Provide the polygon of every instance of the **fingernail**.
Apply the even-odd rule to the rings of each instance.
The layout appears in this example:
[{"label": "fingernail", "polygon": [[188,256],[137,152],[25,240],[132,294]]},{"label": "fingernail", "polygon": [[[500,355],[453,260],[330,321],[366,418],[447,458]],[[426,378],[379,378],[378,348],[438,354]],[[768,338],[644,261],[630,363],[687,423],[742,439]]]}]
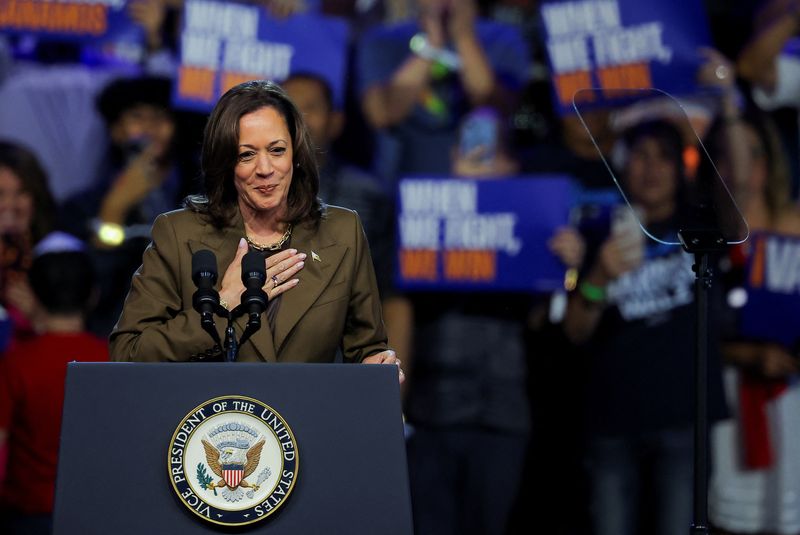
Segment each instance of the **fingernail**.
[{"label": "fingernail", "polygon": [[297,253],[297,250],[295,249],[289,249],[289,252],[293,255]]},{"label": "fingernail", "polygon": [[302,261],[297,264],[298,268],[302,268],[304,266],[304,262]]},{"label": "fingernail", "polygon": [[243,237],[242,237],[238,245],[239,248],[245,247],[247,243],[245,238]]},{"label": "fingernail", "polygon": [[304,259],[308,256],[304,253],[302,253],[298,255],[301,259]]},{"label": "fingernail", "polygon": [[300,281],[300,279],[296,278],[289,281],[292,282],[294,284],[298,284]]}]

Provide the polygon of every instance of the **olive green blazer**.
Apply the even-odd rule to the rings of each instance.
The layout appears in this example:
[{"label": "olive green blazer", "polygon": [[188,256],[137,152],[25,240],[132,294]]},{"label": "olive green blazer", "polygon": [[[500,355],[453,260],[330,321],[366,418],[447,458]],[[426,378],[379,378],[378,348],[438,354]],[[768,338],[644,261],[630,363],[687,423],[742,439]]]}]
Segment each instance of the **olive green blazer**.
[{"label": "olive green blazer", "polygon": [[[319,227],[305,224],[295,226],[291,239],[291,247],[307,254],[305,265],[296,276],[300,284],[281,295],[273,334],[264,315],[260,330],[241,346],[238,361],[297,362],[334,362],[337,348],[341,348],[345,361],[360,362],[366,357],[387,348],[378,290],[367,242],[359,218],[354,211],[328,205]],[[134,275],[122,314],[110,337],[110,351],[113,361],[184,361],[198,355],[208,354],[214,346],[212,338],[200,326],[200,315],[192,308],[192,296],[196,289],[191,277],[192,254],[201,249],[210,249],[217,257],[219,277],[217,288],[227,267],[234,258],[244,227],[240,214],[229,228],[217,229],[197,213],[187,210],[178,210],[158,216],[153,226],[151,243],[143,254],[143,263]],[[223,340],[227,319],[216,317],[217,330]],[[246,324],[246,315],[236,320],[237,341]]]}]

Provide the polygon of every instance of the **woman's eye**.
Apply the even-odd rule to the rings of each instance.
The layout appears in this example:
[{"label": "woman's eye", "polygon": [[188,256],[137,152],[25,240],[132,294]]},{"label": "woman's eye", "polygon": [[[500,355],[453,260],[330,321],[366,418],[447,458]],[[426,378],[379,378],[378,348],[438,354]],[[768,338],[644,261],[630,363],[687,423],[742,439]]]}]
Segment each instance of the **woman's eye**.
[{"label": "woman's eye", "polygon": [[274,147],[271,149],[271,153],[277,155],[282,155],[286,152],[286,148],[284,147]]},{"label": "woman's eye", "polygon": [[250,151],[248,151],[239,154],[238,159],[240,161],[245,161],[250,160],[254,156],[254,152]]}]

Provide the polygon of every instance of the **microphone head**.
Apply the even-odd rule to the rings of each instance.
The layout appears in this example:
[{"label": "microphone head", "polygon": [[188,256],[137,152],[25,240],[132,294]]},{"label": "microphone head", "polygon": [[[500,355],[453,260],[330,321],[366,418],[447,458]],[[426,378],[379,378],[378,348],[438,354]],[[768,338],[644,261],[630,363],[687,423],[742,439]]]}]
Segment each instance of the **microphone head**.
[{"label": "microphone head", "polygon": [[216,282],[218,277],[217,266],[217,261],[214,253],[209,250],[200,250],[193,254],[192,259],[192,278],[196,286],[199,286],[201,280],[210,280],[212,287]]},{"label": "microphone head", "polygon": [[[246,288],[251,287],[261,288],[266,283],[266,273],[264,257],[259,253],[254,251],[250,251],[242,258],[242,282]],[[248,281],[254,281],[249,284]],[[258,283],[256,287],[256,282]]]}]

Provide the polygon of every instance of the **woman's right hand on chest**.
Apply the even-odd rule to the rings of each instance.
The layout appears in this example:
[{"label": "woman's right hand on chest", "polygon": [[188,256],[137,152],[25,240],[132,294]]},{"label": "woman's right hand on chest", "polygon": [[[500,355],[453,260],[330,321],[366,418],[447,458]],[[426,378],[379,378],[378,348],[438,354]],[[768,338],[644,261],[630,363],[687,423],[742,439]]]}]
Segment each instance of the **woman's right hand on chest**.
[{"label": "woman's right hand on chest", "polygon": [[[293,249],[287,249],[271,256],[265,260],[266,282],[263,288],[270,300],[291,289],[299,283],[299,279],[293,277],[304,267],[305,254]],[[244,287],[242,280],[242,261],[249,248],[246,241],[243,237],[239,243],[236,254],[224,273],[220,288],[220,298],[232,308],[239,303]]]}]

